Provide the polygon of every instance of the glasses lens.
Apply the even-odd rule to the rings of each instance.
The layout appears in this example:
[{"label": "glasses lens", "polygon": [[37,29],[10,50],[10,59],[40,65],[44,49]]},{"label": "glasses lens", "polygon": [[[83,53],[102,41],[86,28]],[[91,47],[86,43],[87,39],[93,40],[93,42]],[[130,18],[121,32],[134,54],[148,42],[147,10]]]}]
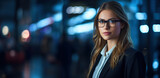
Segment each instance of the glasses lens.
[{"label": "glasses lens", "polygon": [[109,24],[111,27],[115,26],[116,22],[116,20],[109,20]]},{"label": "glasses lens", "polygon": [[103,20],[99,20],[98,22],[98,26],[101,27],[103,27],[105,23]]}]

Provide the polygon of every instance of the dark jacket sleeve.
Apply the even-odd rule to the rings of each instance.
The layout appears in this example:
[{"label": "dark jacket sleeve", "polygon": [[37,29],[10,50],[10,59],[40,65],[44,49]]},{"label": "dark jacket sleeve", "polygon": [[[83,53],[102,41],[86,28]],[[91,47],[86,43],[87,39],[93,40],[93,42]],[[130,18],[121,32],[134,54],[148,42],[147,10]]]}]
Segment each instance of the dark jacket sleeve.
[{"label": "dark jacket sleeve", "polygon": [[143,54],[139,52],[137,52],[135,53],[129,57],[128,58],[127,62],[126,66],[127,64],[126,69],[126,73],[125,71],[126,75],[125,73],[126,78],[145,78],[146,66]]}]

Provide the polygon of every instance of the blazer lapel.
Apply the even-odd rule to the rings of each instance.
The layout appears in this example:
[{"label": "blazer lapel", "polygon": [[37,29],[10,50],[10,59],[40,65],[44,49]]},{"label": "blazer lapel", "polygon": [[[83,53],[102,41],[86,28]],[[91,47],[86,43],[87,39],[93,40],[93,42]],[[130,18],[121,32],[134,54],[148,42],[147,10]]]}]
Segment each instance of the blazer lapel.
[{"label": "blazer lapel", "polygon": [[93,66],[93,67],[89,76],[89,78],[92,78],[92,76],[96,67],[99,62],[100,59],[102,55],[100,54],[99,54],[94,65]]},{"label": "blazer lapel", "polygon": [[111,56],[110,56],[105,65],[101,72],[100,76],[98,77],[100,78],[104,78],[104,75],[109,71],[110,67],[110,62]]}]

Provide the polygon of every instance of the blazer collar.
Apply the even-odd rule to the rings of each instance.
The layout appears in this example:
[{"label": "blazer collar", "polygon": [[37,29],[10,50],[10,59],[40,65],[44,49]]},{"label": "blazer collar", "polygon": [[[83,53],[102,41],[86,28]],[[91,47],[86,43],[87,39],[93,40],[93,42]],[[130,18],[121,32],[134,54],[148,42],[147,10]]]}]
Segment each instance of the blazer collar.
[{"label": "blazer collar", "polygon": [[92,78],[93,73],[95,69],[95,68],[97,65],[102,55],[100,54],[99,54],[94,65],[93,64],[93,68],[92,68],[90,73],[89,78]]},{"label": "blazer collar", "polygon": [[111,57],[109,57],[109,58],[101,72],[100,76],[99,77],[99,78],[103,78],[105,74],[109,71],[110,67],[110,61]]},{"label": "blazer collar", "polygon": [[[111,56],[110,56],[103,69],[102,70],[100,75],[99,78],[104,78],[104,77],[109,70],[111,70],[110,65]],[[129,52],[133,49],[130,47],[126,49],[124,53],[125,53]],[[124,56],[122,55],[119,57],[122,58]],[[119,59],[119,61],[120,61],[120,60]]]},{"label": "blazer collar", "polygon": [[[101,78],[103,78],[106,72],[109,70],[110,66],[110,61],[111,57],[109,57],[109,58],[101,72],[100,77]],[[100,54],[99,54],[95,63],[93,67],[89,76],[89,78],[92,78],[93,73],[95,69],[95,68],[97,65],[102,55]]]},{"label": "blazer collar", "polygon": [[106,44],[100,53],[101,55],[106,56],[108,54],[110,56],[116,46],[115,44],[110,50],[106,52],[107,44]]},{"label": "blazer collar", "polygon": [[[99,62],[102,55],[104,56],[106,45],[105,45],[101,52],[99,54],[96,60],[95,64],[94,64],[90,74],[89,78],[92,78],[93,73],[95,69],[95,68]],[[100,78],[103,77],[104,73],[105,73],[109,70],[110,66],[110,62],[111,56],[110,56],[104,67],[101,72],[100,77]],[[111,54],[116,45],[113,47],[112,48],[108,53]]]}]

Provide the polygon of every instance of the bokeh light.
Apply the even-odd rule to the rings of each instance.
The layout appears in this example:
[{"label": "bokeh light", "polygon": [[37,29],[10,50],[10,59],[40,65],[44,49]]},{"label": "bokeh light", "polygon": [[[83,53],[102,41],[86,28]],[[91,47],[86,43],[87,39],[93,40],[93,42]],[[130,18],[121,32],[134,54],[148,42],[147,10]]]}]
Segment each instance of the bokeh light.
[{"label": "bokeh light", "polygon": [[9,30],[8,26],[4,26],[2,29],[2,32],[5,37],[9,32]]}]

